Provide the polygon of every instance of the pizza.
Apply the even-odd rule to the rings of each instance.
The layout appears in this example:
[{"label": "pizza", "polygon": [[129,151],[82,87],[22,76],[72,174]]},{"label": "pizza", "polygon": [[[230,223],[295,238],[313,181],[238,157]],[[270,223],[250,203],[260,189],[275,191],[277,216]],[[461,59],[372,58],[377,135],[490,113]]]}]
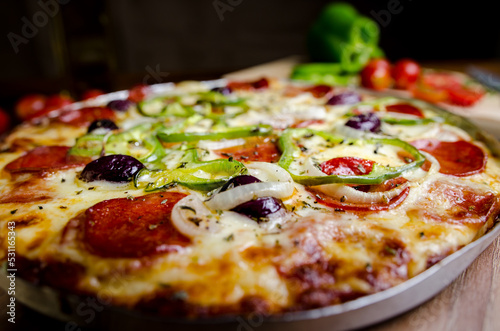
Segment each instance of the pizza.
[{"label": "pizza", "polygon": [[254,313],[273,315],[339,304],[394,287],[417,275],[483,235],[497,222],[500,211],[500,172],[497,146],[464,120],[420,101],[373,94],[368,91],[263,78],[256,81],[187,82],[158,85],[106,95],[31,119],[14,129],[3,143],[0,155],[0,260],[26,281],[67,293],[96,297],[116,306],[157,315],[197,318]]}]

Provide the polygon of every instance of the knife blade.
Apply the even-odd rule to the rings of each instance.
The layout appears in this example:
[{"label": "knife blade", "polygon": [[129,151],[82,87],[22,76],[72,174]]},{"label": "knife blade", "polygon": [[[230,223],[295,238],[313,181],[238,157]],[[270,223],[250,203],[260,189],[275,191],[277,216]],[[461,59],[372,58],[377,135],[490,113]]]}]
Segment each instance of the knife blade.
[{"label": "knife blade", "polygon": [[475,79],[482,84],[496,91],[500,92],[500,76],[499,76],[488,71],[474,66],[469,66],[466,71],[468,75],[469,75]]}]

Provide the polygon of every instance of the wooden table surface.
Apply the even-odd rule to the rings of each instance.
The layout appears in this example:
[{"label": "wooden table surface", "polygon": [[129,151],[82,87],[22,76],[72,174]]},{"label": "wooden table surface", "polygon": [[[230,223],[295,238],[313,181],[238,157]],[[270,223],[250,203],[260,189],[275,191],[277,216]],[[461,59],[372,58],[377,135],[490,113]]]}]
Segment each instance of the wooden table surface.
[{"label": "wooden table surface", "polygon": [[[366,329],[370,331],[432,331],[436,330],[445,331],[459,331],[463,330],[472,331],[500,331],[500,238],[497,238],[474,262],[471,266],[464,271],[457,279],[437,296],[420,306],[402,315]],[[0,291],[0,330],[17,331],[22,330],[39,331],[64,331],[66,324],[52,319],[23,306],[18,304],[16,308],[16,324],[7,323],[6,306],[10,297],[5,293]],[[263,76],[287,77],[290,71],[291,66],[298,61],[298,57],[291,57],[267,64],[251,68],[226,75],[226,77],[236,79],[250,79]],[[465,60],[460,62],[438,63],[426,64],[431,67],[455,70],[462,70],[469,64]],[[500,63],[496,61],[473,62],[478,66],[500,74]]]}]

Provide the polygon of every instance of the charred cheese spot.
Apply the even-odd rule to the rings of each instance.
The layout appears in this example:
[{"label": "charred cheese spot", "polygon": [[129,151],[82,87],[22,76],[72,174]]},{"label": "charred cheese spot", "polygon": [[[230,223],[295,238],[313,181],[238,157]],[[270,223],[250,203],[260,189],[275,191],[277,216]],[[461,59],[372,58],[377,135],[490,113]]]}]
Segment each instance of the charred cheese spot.
[{"label": "charred cheese spot", "polygon": [[28,203],[39,202],[49,200],[53,198],[52,191],[53,191],[48,184],[41,178],[37,176],[31,176],[26,180],[14,183],[0,195],[0,204],[15,203]]},{"label": "charred cheese spot", "polygon": [[15,233],[16,231],[16,251],[24,255],[28,255],[48,241],[52,238],[53,234],[51,230],[52,222],[46,215],[34,212],[22,214],[17,217],[12,219],[16,224]]},{"label": "charred cheese spot", "polygon": [[19,230],[26,227],[30,227],[43,221],[43,216],[39,215],[36,213],[28,213],[14,219],[14,221],[16,224],[16,230]]},{"label": "charred cheese spot", "polygon": [[330,217],[324,217],[313,219],[306,219],[306,224],[302,224],[293,230],[293,236],[298,244],[294,246],[291,252],[281,255],[284,261],[279,261],[279,272],[287,281],[292,293],[296,293],[294,304],[299,309],[320,307],[326,304],[340,303],[364,295],[382,290],[398,284],[409,278],[408,271],[408,265],[411,260],[411,254],[408,247],[397,238],[397,232],[378,226],[366,226],[363,232],[347,228],[344,224],[334,224],[343,222]]},{"label": "charred cheese spot", "polygon": [[462,224],[472,229],[478,230],[490,219],[498,214],[500,210],[500,200],[492,191],[482,191],[463,185],[452,184],[447,182],[436,182],[431,185],[427,194],[429,198],[420,200],[416,209],[411,209],[406,213],[418,218],[430,222],[441,222],[455,224]]}]

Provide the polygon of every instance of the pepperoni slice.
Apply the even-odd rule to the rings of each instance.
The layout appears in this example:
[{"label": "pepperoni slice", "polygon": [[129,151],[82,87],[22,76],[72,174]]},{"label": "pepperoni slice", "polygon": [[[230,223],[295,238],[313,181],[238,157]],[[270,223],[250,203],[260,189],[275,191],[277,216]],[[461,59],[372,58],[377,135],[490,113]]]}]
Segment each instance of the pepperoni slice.
[{"label": "pepperoni slice", "polygon": [[285,90],[284,95],[288,97],[294,97],[302,93],[307,92],[311,93],[315,98],[329,97],[333,92],[333,88],[331,86],[325,85],[317,85],[309,87],[299,87],[291,85],[288,85]]},{"label": "pepperoni slice", "polygon": [[213,152],[222,157],[227,158],[231,157],[236,160],[242,162],[250,161],[271,162],[277,162],[280,157],[280,153],[275,143],[273,138],[267,137],[251,137],[246,140],[245,144],[224,149],[214,150]]},{"label": "pepperoni slice", "polygon": [[248,82],[234,81],[228,83],[226,86],[232,90],[245,90],[249,91],[254,90],[267,89],[269,86],[269,80],[265,78],[260,79],[252,82]]},{"label": "pepperoni slice", "polygon": [[35,172],[44,172],[55,171],[75,167],[83,166],[90,161],[90,159],[81,157],[68,156],[67,153],[70,147],[64,146],[42,146],[34,149],[6,165],[4,169],[12,173]]},{"label": "pepperoni slice", "polygon": [[312,120],[299,121],[292,125],[291,127],[294,128],[307,128],[311,126],[311,125],[322,124],[324,123],[324,120],[316,119],[310,119]]},{"label": "pepperoni slice", "polygon": [[489,192],[483,193],[475,192],[470,188],[463,186],[454,187],[446,185],[442,185],[431,188],[438,194],[443,194],[454,207],[447,211],[451,217],[456,221],[465,223],[470,222],[479,222],[484,223],[492,210],[498,209],[498,200],[493,193]]},{"label": "pepperoni slice", "polygon": [[106,107],[89,107],[83,108],[77,110],[73,110],[67,111],[61,114],[56,120],[56,121],[71,125],[73,126],[82,127],[88,126],[91,123],[96,120],[103,119],[108,119],[112,120],[116,117],[114,111]]},{"label": "pepperoni slice", "polygon": [[127,198],[120,198],[103,201],[91,207],[85,212],[84,231],[84,238],[86,246],[92,253],[104,257],[127,258],[137,258],[167,252],[177,251],[190,243],[189,239],[179,233],[171,222],[171,212],[174,205],[186,195],[181,193],[173,192],[159,192],[131,199]]},{"label": "pepperoni slice", "polygon": [[374,161],[364,159],[356,157],[337,157],[324,162],[320,165],[322,171],[328,175],[363,175],[367,174],[371,172],[375,163]]},{"label": "pepperoni slice", "polygon": [[409,104],[392,104],[394,105],[390,105],[386,106],[386,111],[389,112],[405,114],[412,115],[420,118],[424,118],[425,117],[421,109]]},{"label": "pepperoni slice", "polygon": [[306,92],[310,92],[315,98],[321,98],[327,96],[329,96],[332,92],[333,94],[333,89],[331,86],[325,85],[316,85],[312,87],[310,87],[305,89]]},{"label": "pepperoni slice", "polygon": [[500,210],[500,200],[494,193],[487,191],[477,191],[470,187],[463,185],[457,185],[445,182],[435,182],[430,188],[427,197],[417,205],[418,209],[410,210],[408,215],[416,215],[420,218],[424,217],[433,221],[450,223],[455,224],[466,224],[475,228],[479,228],[491,218],[498,217]]},{"label": "pepperoni slice", "polygon": [[482,172],[486,165],[487,157],[481,148],[469,142],[461,140],[453,142],[445,142],[429,139],[424,139],[411,142],[411,144],[420,150],[427,152],[434,156],[439,162],[441,167],[439,172],[444,174],[462,177]]}]

